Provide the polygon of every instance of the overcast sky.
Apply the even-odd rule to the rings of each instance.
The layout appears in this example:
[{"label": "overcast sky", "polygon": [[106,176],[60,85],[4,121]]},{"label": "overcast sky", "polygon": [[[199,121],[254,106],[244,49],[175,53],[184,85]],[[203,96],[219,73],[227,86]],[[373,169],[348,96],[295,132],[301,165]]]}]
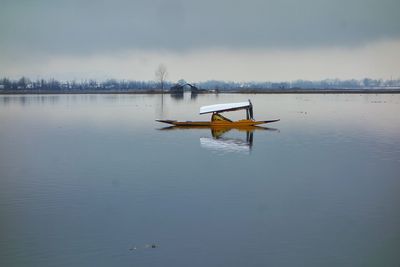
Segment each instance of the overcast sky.
[{"label": "overcast sky", "polygon": [[0,0],[0,75],[14,78],[24,75],[34,78],[83,79],[88,78],[105,79],[109,78],[147,80],[154,80],[154,71],[161,62],[167,66],[170,80],[174,81],[183,78],[190,81],[197,81],[210,79],[244,81],[281,80],[339,78],[343,79],[368,77],[377,78],[400,78],[400,0],[247,0],[243,1],[227,0],[114,0],[110,1],[60,0]]}]

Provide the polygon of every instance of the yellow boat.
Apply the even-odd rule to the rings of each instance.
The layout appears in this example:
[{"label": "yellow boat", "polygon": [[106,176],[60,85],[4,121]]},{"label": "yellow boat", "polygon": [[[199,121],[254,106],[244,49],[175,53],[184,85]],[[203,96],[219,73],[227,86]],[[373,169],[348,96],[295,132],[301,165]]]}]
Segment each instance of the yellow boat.
[{"label": "yellow boat", "polygon": [[[242,128],[279,121],[279,119],[272,120],[258,121],[254,120],[253,115],[253,108],[252,104],[250,100],[248,102],[232,103],[220,104],[200,107],[200,114],[212,113],[211,120],[209,121],[187,121],[165,120],[156,120],[156,121],[182,127],[191,126],[189,127],[197,126],[201,127],[224,128]],[[246,110],[246,119],[239,120],[237,121],[233,121],[221,115],[222,112],[236,111],[237,110]]]}]

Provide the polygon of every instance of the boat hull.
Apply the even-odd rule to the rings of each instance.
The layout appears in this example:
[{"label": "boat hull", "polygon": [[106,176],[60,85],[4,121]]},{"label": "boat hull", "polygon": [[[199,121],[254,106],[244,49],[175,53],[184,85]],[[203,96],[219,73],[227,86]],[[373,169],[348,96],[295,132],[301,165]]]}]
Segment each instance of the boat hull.
[{"label": "boat hull", "polygon": [[185,121],[183,122],[171,120],[156,120],[159,122],[170,124],[175,126],[186,127],[192,127],[197,126],[201,127],[230,128],[237,128],[253,126],[279,121],[279,119],[275,120],[261,121],[248,120],[230,121]]}]

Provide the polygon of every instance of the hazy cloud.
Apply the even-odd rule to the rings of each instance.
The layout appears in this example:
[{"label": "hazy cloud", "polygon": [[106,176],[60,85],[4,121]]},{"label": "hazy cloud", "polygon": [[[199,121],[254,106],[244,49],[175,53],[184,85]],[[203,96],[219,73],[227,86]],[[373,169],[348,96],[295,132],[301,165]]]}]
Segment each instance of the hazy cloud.
[{"label": "hazy cloud", "polygon": [[132,49],[164,49],[177,51],[182,50],[216,47],[239,48],[263,48],[268,47],[297,48],[327,46],[347,46],[356,45],[379,39],[395,38],[400,37],[400,17],[397,12],[400,8],[400,1],[396,0],[255,0],[238,1],[230,0],[137,0],[133,1],[123,0],[104,1],[74,0],[62,1],[52,0],[20,1],[2,0],[0,15],[1,53],[57,53],[70,54]]},{"label": "hazy cloud", "polygon": [[[163,61],[170,69],[171,79],[187,78],[196,80],[207,79],[277,80],[302,78],[315,79],[329,77],[347,78],[365,76],[378,77],[398,76],[400,41],[400,1],[396,0],[224,0],[64,0],[0,0],[0,75],[16,76],[20,75],[41,76],[50,76],[68,79],[75,78],[101,78],[152,79],[156,66]],[[390,42],[390,50],[385,46]]]},{"label": "hazy cloud", "polygon": [[259,49],[248,50],[226,49],[212,49],[193,51],[181,53],[165,53],[158,51],[150,51],[136,50],[113,53],[105,53],[96,55],[58,56],[44,58],[40,65],[35,60],[11,63],[3,69],[0,64],[0,73],[7,71],[11,78],[19,78],[22,74],[32,78],[55,78],[63,80],[76,79],[94,79],[101,80],[110,78],[140,80],[153,80],[155,71],[160,62],[165,63],[169,71],[168,80],[176,81],[182,78],[193,82],[213,79],[220,80],[249,81],[287,81],[301,79],[318,80],[328,78],[353,79],[361,79],[366,77],[390,79],[391,77],[398,78],[400,67],[400,40],[388,42],[380,42],[368,45],[361,48],[326,48],[297,50]]}]

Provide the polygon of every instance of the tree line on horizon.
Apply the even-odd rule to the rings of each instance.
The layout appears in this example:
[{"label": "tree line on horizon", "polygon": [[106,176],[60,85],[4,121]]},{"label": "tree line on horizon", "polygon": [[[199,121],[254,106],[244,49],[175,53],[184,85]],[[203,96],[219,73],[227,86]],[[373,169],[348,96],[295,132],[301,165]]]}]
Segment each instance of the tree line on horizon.
[{"label": "tree line on horizon", "polygon": [[[58,91],[83,91],[87,90],[94,91],[118,91],[141,90],[145,91],[158,90],[162,88],[166,91],[177,83],[164,81],[162,85],[156,81],[133,81],[110,79],[99,82],[95,80],[69,81],[61,81],[54,79],[38,79],[33,81],[26,77],[22,77],[16,80],[5,78],[0,79],[0,90],[7,90],[12,91],[23,90],[27,91],[31,90]],[[269,89],[357,89],[380,88],[400,88],[400,79],[389,80],[364,78],[360,80],[352,79],[348,80],[332,79],[327,79],[318,81],[298,80],[290,82],[245,82],[223,81],[213,80],[195,83],[192,84],[201,89],[225,91],[242,89],[243,90],[258,89],[256,90]],[[180,80],[178,83],[186,82],[184,80]]]}]

